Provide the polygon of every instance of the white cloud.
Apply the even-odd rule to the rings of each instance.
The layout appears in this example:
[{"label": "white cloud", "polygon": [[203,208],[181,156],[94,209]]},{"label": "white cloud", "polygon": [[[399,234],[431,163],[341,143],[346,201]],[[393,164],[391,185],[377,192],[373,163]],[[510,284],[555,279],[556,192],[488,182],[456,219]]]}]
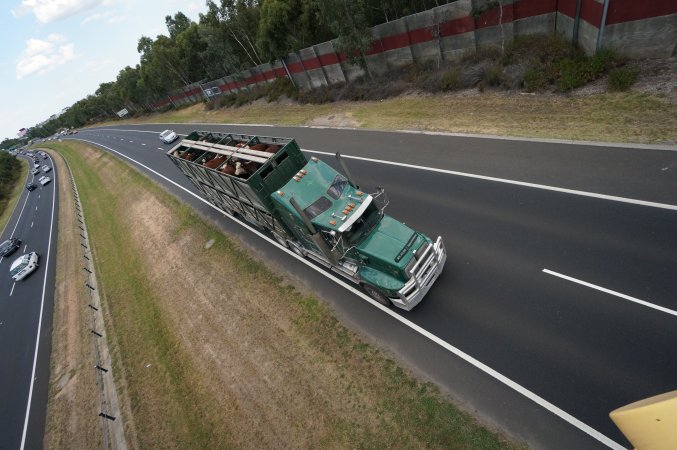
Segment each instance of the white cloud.
[{"label": "white cloud", "polygon": [[106,0],[22,0],[20,5],[11,11],[15,17],[21,17],[32,12],[38,21],[44,23],[48,23],[74,15],[78,13],[102,4]]},{"label": "white cloud", "polygon": [[[46,40],[34,39],[29,39],[26,43],[26,47],[20,56],[16,66],[16,79],[20,80],[32,74],[43,74],[53,69],[58,66],[76,58],[77,56],[74,50],[74,44],[70,43],[65,43],[66,40],[64,36],[56,34],[50,34]],[[58,45],[63,43],[65,45]]]},{"label": "white cloud", "polygon": [[107,11],[102,13],[96,13],[85,18],[80,24],[82,27],[88,23],[96,21],[104,21],[109,24],[119,24],[127,19],[127,15],[114,15],[111,11]]},{"label": "white cloud", "polygon": [[126,14],[121,16],[116,16],[112,17],[106,21],[110,24],[117,24],[122,22],[126,20],[127,18]]},{"label": "white cloud", "polygon": [[80,25],[84,25],[90,22],[108,19],[113,15],[110,11],[107,11],[103,13],[96,13],[85,18],[80,24]]}]

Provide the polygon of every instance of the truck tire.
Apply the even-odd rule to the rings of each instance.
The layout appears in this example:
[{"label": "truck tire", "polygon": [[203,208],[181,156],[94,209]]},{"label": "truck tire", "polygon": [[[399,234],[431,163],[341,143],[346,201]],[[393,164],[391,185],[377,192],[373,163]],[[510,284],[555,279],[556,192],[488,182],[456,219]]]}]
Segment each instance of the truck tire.
[{"label": "truck tire", "polygon": [[373,286],[369,284],[363,283],[362,286],[364,290],[371,298],[375,300],[379,303],[385,306],[391,306],[392,304],[391,300],[386,296],[379,290]]},{"label": "truck tire", "polygon": [[301,257],[304,258],[306,257],[306,254],[304,250],[299,246],[293,242],[291,241],[287,241],[287,244],[290,249],[295,253]]},{"label": "truck tire", "polygon": [[286,248],[289,248],[289,245],[286,239],[274,232],[271,232],[272,235],[275,240],[282,246]]}]

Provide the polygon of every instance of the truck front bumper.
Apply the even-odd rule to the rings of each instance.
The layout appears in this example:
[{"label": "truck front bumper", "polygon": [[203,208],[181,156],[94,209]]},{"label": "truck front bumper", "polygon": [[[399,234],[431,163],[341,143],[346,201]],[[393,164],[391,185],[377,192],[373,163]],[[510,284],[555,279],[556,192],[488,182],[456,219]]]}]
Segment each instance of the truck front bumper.
[{"label": "truck front bumper", "polygon": [[421,301],[442,271],[447,258],[447,254],[441,237],[438,237],[434,244],[429,246],[418,259],[416,264],[413,268],[411,277],[407,282],[403,288],[398,291],[398,296],[390,299],[394,305],[407,311],[411,310]]}]

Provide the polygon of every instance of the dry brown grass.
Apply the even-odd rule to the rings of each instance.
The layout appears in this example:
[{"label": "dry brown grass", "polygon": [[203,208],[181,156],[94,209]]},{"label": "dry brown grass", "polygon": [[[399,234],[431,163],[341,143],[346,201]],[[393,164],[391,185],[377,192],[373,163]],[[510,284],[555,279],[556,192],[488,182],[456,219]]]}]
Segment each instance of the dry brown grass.
[{"label": "dry brown grass", "polygon": [[[636,92],[595,95],[580,97],[550,94],[544,95],[525,95],[498,92],[481,94],[404,96],[381,101],[363,102],[346,102],[318,105],[299,105],[291,102],[272,104],[257,102],[247,106],[209,111],[201,104],[178,110],[127,121],[113,122],[108,124],[164,122],[169,123],[207,122],[212,123],[265,123],[283,125],[302,125],[355,126],[374,129],[394,130],[398,129],[421,130],[543,138],[644,143],[677,143],[677,104],[661,97]],[[326,120],[329,118],[350,117],[350,122]]]},{"label": "dry brown grass", "polygon": [[169,195],[127,165],[86,145],[70,143],[55,146],[70,160],[80,189],[97,266],[109,337],[114,336],[113,353],[115,373],[125,380],[117,386],[127,391],[126,422],[134,427],[140,448],[469,448],[513,448],[509,442],[479,426],[474,420],[444,400],[433,385],[418,382],[396,364],[339,323],[319,301],[300,292]]}]

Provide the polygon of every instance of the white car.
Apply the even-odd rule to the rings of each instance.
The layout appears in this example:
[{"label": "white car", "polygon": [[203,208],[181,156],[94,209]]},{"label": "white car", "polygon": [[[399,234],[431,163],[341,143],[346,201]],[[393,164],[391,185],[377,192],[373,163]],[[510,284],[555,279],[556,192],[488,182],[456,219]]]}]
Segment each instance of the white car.
[{"label": "white car", "polygon": [[32,253],[25,254],[16,259],[11,265],[10,270],[10,274],[15,281],[20,281],[31,273],[38,268],[38,263],[39,255],[35,252],[30,252]]},{"label": "white car", "polygon": [[36,174],[40,173],[40,169],[38,168],[34,168],[31,172],[33,175],[38,175]]},{"label": "white car", "polygon": [[46,165],[45,165],[43,166],[42,167],[42,171],[46,173],[50,171],[51,169],[52,168]]},{"label": "white car", "polygon": [[43,176],[38,179],[39,183],[44,186],[44,185],[48,184],[51,180],[51,178],[47,176]]},{"label": "white car", "polygon": [[178,135],[172,130],[166,130],[162,132],[161,132],[159,136],[160,140],[167,144],[171,143],[177,139]]}]

